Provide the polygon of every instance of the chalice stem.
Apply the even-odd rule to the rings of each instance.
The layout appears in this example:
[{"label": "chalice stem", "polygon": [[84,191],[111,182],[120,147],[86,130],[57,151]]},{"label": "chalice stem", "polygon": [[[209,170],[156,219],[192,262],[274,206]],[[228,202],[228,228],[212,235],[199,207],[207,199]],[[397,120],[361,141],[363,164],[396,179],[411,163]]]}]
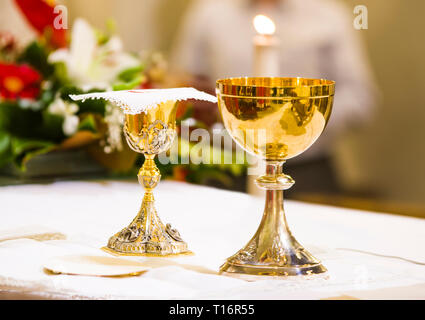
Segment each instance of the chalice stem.
[{"label": "chalice stem", "polygon": [[[269,246],[279,247],[278,252],[287,252],[293,250],[294,247],[301,247],[292,235],[287,222],[284,207],[284,190],[288,189],[295,183],[290,177],[283,174],[283,166],[284,162],[268,162],[266,168],[266,175],[269,179],[269,186],[266,184],[260,187],[266,189],[266,198],[265,207],[262,220],[258,230],[259,234],[259,250],[270,248]],[[276,257],[278,261],[281,258]]]}]

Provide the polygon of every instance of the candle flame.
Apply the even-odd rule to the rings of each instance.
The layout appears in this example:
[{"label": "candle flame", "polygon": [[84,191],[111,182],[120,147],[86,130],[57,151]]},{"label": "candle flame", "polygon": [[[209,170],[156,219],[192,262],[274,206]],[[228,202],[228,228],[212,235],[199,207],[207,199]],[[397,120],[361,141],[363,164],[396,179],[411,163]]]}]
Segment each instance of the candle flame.
[{"label": "candle flame", "polygon": [[253,20],[254,27],[257,32],[258,33],[264,35],[270,35],[274,34],[276,29],[275,24],[269,17],[260,14],[260,15],[255,16]]}]

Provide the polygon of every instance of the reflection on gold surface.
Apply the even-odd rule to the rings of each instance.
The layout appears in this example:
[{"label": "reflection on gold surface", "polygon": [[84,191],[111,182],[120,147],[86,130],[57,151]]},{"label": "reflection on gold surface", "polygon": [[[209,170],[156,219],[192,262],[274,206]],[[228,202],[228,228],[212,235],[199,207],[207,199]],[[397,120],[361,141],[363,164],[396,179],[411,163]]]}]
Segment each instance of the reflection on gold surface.
[{"label": "reflection on gold surface", "polygon": [[[235,78],[218,81],[219,99],[219,105],[225,126],[235,140],[239,144],[249,152],[267,160],[283,161],[296,156],[304,151],[312,145],[323,131],[329,118],[333,101],[333,95],[323,96],[333,91],[333,84],[328,84],[327,80],[317,80],[293,78]],[[312,84],[305,88],[290,87],[297,84],[297,79],[299,83]],[[271,87],[279,84],[289,86],[283,88]]]},{"label": "reflection on gold surface", "polygon": [[[168,149],[170,147],[175,135],[175,121],[177,105],[174,101],[169,101],[154,108],[148,109],[146,113],[143,112],[135,115],[130,114],[126,114],[126,124],[125,131],[130,147],[137,152],[147,154],[157,154]],[[163,130],[165,126],[167,127],[165,131]]]}]

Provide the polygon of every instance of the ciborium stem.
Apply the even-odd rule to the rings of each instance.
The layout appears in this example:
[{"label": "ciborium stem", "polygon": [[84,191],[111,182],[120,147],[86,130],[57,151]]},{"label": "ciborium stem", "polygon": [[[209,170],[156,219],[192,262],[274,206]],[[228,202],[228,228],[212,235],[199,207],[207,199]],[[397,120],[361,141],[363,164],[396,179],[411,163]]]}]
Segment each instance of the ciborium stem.
[{"label": "ciborium stem", "polygon": [[145,155],[145,161],[142,167],[139,171],[138,176],[139,183],[144,187],[145,192],[143,201],[150,202],[154,202],[153,189],[156,187],[160,180],[161,176],[160,172],[155,163],[154,159],[155,155]]},{"label": "ciborium stem", "polygon": [[268,161],[266,168],[266,174],[256,179],[257,186],[266,190],[266,202],[262,220],[258,229],[254,236],[244,248],[228,259],[226,263],[220,268],[222,272],[237,274],[245,274],[259,276],[263,275],[274,276],[283,276],[306,275],[326,272],[326,268],[296,241],[288,227],[284,210],[283,201],[283,193],[295,183],[293,179],[283,173],[282,168],[284,162]]},{"label": "ciborium stem", "polygon": [[145,191],[141,207],[138,214],[134,219],[129,226],[124,229],[110,238],[106,250],[113,253],[123,255],[145,255],[160,256],[186,253],[190,253],[187,248],[187,244],[183,241],[178,231],[172,228],[170,224],[164,225],[158,215],[154,205],[154,201],[153,190],[159,182],[161,177],[160,172],[155,163],[154,159],[155,155],[146,154],[144,163],[138,174],[139,183],[144,187]]}]

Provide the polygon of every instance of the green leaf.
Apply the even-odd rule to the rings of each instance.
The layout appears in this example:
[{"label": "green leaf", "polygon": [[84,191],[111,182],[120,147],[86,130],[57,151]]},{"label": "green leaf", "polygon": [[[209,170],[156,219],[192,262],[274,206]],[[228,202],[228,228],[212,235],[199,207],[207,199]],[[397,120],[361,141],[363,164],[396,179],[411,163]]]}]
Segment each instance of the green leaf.
[{"label": "green leaf", "polygon": [[10,136],[8,133],[4,132],[0,132],[0,154],[4,153],[5,151],[9,149],[10,145]]},{"label": "green leaf", "polygon": [[114,19],[110,18],[108,19],[107,19],[106,23],[107,33],[111,35],[116,33],[117,28],[116,21]]},{"label": "green leaf", "polygon": [[40,112],[32,110],[29,108],[24,109],[20,107],[18,102],[2,102],[0,105],[0,130],[5,131],[13,135],[20,136],[33,136],[38,133],[37,131],[42,125],[42,116]]},{"label": "green leaf", "polygon": [[25,138],[13,137],[11,143],[11,147],[15,165],[22,170],[25,171],[26,167],[25,166],[27,162],[35,156],[47,153],[53,150],[57,146],[53,143],[48,141],[27,139]]},{"label": "green leaf", "polygon": [[110,40],[110,35],[100,30],[96,29],[94,31],[97,39],[97,43],[99,46],[104,45]]},{"label": "green leaf", "polygon": [[43,46],[41,46],[39,42],[34,41],[26,47],[21,55],[18,59],[18,62],[23,63],[27,63],[33,67],[40,72],[43,76],[45,78],[49,77],[54,71],[54,69],[52,65],[48,63],[48,54]]},{"label": "green leaf", "polygon": [[54,91],[49,89],[50,90],[43,90],[41,94],[38,101],[40,104],[40,109],[44,109],[46,108],[54,101],[55,93]]},{"label": "green leaf", "polygon": [[17,103],[15,102],[9,101],[5,101],[0,103],[0,130],[4,131],[8,131],[11,126],[10,115],[11,112],[13,112],[13,108],[18,108]]},{"label": "green leaf", "polygon": [[11,138],[9,134],[5,132],[0,132],[0,167],[2,167],[13,160],[13,154],[11,148]]},{"label": "green leaf", "polygon": [[96,121],[93,115],[91,113],[83,118],[78,127],[78,131],[84,130],[94,132],[92,133],[96,133],[98,132],[97,129]]},{"label": "green leaf", "polygon": [[240,176],[245,173],[247,166],[244,164],[229,164],[228,167],[231,173],[235,176]]},{"label": "green leaf", "polygon": [[190,182],[203,184],[207,182],[212,180],[217,181],[229,187],[234,183],[231,176],[225,172],[216,169],[218,168],[210,167],[210,168],[202,165],[198,166],[190,165],[190,172],[187,176],[188,181]]},{"label": "green leaf", "polygon": [[68,72],[66,64],[62,62],[58,62],[54,64],[54,75],[57,80],[63,85],[66,85],[70,83],[69,77],[68,76]]},{"label": "green leaf", "polygon": [[141,84],[144,79],[143,75],[138,77],[128,82],[119,82],[114,84],[113,86],[113,90],[117,91],[120,90],[130,90],[135,88]]},{"label": "green leaf", "polygon": [[54,141],[58,143],[62,141],[65,137],[63,131],[63,127],[64,117],[51,113],[44,109],[43,113],[43,125],[40,130],[42,138]]},{"label": "green leaf", "polygon": [[65,138],[62,131],[63,118],[59,116],[50,114],[47,110],[39,111],[33,110],[27,107],[25,110],[21,108],[18,102],[0,103],[0,130],[8,133],[12,136],[27,138],[37,140],[50,140],[53,142],[59,142]]},{"label": "green leaf", "polygon": [[123,82],[132,82],[135,78],[139,78],[144,69],[145,68],[141,65],[139,66],[133,67],[126,69],[123,71],[118,75],[118,79],[122,81]]}]

